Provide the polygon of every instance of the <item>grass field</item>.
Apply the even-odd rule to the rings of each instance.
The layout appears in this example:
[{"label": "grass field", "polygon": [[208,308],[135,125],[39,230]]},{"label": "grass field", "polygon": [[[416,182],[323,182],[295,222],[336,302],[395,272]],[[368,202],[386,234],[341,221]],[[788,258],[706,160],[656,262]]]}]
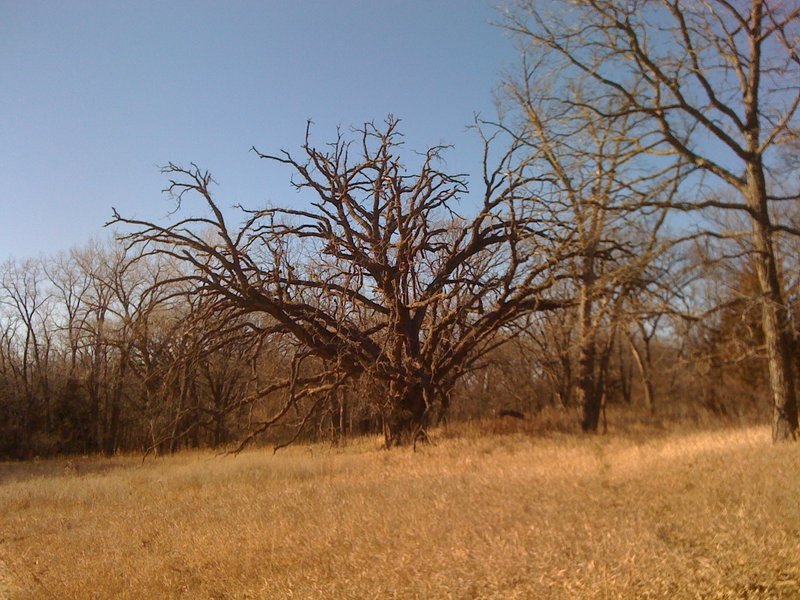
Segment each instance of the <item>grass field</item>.
[{"label": "grass field", "polygon": [[0,598],[800,598],[800,445],[771,445],[765,427],[656,436],[488,435],[438,436],[437,443],[417,450],[382,451],[376,438],[339,448],[300,445],[274,455],[268,450],[251,450],[234,457],[193,452],[143,463],[140,457],[0,464]]}]

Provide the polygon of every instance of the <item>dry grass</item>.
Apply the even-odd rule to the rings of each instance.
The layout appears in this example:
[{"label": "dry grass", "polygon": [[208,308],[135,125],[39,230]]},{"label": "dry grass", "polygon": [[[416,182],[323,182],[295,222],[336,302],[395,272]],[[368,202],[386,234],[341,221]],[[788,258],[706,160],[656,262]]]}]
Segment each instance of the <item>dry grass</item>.
[{"label": "dry grass", "polygon": [[0,597],[33,598],[653,598],[800,598],[800,447],[794,444],[771,446],[766,428],[662,436],[650,441],[615,435],[596,438],[556,435],[544,438],[518,434],[443,439],[419,452],[379,450],[375,439],[344,448],[296,447],[273,456],[269,451],[249,451],[237,457],[218,457],[202,452],[142,463],[134,458],[0,466]]}]

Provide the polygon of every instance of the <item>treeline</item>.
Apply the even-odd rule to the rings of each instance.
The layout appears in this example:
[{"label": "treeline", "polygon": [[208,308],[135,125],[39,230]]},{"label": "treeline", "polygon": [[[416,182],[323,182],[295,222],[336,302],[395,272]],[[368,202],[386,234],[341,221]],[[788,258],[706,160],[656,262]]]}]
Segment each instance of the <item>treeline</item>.
[{"label": "treeline", "polygon": [[170,274],[170,264],[155,259],[133,262],[121,244],[94,244],[54,258],[6,262],[2,268],[2,286],[0,290],[0,322],[2,326],[2,347],[0,351],[0,452],[7,456],[23,457],[58,452],[112,452],[158,446],[174,451],[185,435],[192,444],[224,443],[241,414],[234,414],[235,403],[241,402],[252,373],[251,349],[226,332],[199,331],[197,307],[172,297],[170,287],[152,287]]},{"label": "treeline", "polygon": [[[228,447],[247,438],[254,424],[286,405],[287,391],[278,384],[291,374],[295,349],[285,335],[271,330],[269,323],[216,313],[173,284],[156,285],[180,274],[179,266],[163,257],[139,257],[118,242],[94,243],[55,257],[5,262],[0,270],[0,453],[5,457],[21,458],[59,453],[172,452],[184,447]],[[632,406],[660,417],[693,418],[704,415],[740,418],[765,418],[769,414],[768,387],[751,263],[743,258],[736,263],[715,263],[706,278],[693,281],[692,293],[705,295],[697,305],[722,307],[701,319],[687,310],[679,310],[688,290],[645,303],[630,297],[598,326],[597,379],[602,387],[602,403]],[[495,415],[501,409],[514,409],[531,416],[544,409],[565,411],[577,422],[582,412],[575,393],[577,371],[576,311],[573,307],[519,323],[519,328],[507,330],[508,343],[488,353],[458,386],[449,418],[455,420]],[[382,431],[381,414],[384,390],[352,384],[310,414],[292,409],[281,426],[271,432],[272,443],[287,442],[304,422],[303,437],[322,439]]]}]

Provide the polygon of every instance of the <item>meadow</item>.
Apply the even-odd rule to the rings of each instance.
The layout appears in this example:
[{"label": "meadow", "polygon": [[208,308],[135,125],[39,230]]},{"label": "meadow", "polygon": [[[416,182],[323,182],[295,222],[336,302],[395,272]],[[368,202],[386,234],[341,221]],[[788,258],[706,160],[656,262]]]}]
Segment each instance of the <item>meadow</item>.
[{"label": "meadow", "polygon": [[196,451],[143,461],[141,456],[68,459],[0,464],[0,598],[589,598],[800,598],[800,447],[796,444],[772,445],[767,427],[583,437],[569,434],[533,435],[522,428],[498,433],[468,426],[456,433],[439,432],[430,446],[382,451],[377,437],[353,441],[344,446],[300,445],[273,454],[270,449],[251,449],[233,457]]}]

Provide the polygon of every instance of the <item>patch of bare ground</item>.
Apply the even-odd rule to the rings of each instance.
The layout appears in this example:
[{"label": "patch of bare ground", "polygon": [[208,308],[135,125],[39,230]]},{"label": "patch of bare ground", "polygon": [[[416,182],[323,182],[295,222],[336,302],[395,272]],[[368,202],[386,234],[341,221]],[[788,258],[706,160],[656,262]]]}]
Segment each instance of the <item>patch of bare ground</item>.
[{"label": "patch of bare ground", "polygon": [[767,429],[757,427],[706,433],[661,435],[654,439],[621,436],[579,437],[562,434],[541,438],[518,434],[448,438],[414,453],[409,450],[382,451],[376,438],[339,448],[302,446],[276,454],[256,449],[231,458],[195,452],[148,462],[118,460],[112,469],[92,468],[90,459],[73,470],[60,468],[25,478],[26,465],[6,465],[0,489],[0,597],[31,598],[800,598],[800,448],[797,444],[771,445]]}]

